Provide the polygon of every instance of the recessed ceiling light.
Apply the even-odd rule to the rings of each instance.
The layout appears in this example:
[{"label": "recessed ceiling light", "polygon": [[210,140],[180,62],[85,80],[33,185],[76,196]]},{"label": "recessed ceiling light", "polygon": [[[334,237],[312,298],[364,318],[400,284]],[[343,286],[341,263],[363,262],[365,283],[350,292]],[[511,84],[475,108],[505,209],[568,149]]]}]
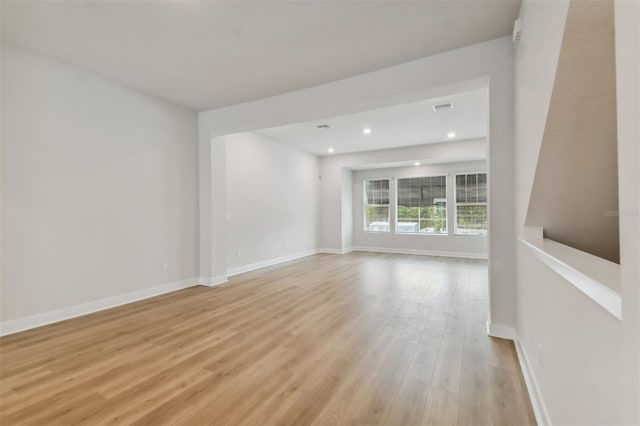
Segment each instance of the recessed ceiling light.
[{"label": "recessed ceiling light", "polygon": [[372,132],[370,128],[364,128],[363,131],[364,134],[367,135],[371,134],[371,132]]},{"label": "recessed ceiling light", "polygon": [[330,147],[329,146],[328,151],[329,153],[333,153],[334,152],[334,148]]},{"label": "recessed ceiling light", "polygon": [[454,132],[450,132],[447,134],[448,138],[454,138],[456,135],[456,133]]},{"label": "recessed ceiling light", "polygon": [[414,166],[419,166],[422,164],[419,162],[414,162]]}]

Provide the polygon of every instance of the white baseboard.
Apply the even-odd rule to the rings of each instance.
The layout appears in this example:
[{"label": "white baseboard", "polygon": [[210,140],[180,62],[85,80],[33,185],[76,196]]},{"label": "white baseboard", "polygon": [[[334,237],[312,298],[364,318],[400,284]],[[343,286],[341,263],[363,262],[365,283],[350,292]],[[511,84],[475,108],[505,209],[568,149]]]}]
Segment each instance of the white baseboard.
[{"label": "white baseboard", "polygon": [[211,287],[219,285],[228,282],[228,278],[227,275],[218,275],[220,276],[208,277],[199,277],[199,279],[198,283],[201,285]]},{"label": "white baseboard", "polygon": [[540,426],[551,426],[552,424],[536,379],[524,347],[516,338],[515,343],[516,351],[523,375],[529,396],[537,423]]},{"label": "white baseboard", "polygon": [[174,291],[198,285],[197,278],[191,278],[136,291],[68,307],[43,313],[20,318],[0,323],[0,336],[3,336],[61,321],[107,309]]},{"label": "white baseboard", "polygon": [[340,249],[322,248],[317,250],[318,253],[333,254],[345,254],[349,253],[354,250],[350,247],[351,248]]},{"label": "white baseboard", "polygon": [[516,333],[515,328],[511,327],[486,321],[487,334],[490,336],[505,339],[512,340],[516,341]]},{"label": "white baseboard", "polygon": [[412,249],[388,248],[355,246],[351,249],[355,251],[374,252],[383,253],[404,254],[433,256],[444,257],[462,258],[475,259],[487,259],[487,255],[480,253],[455,252],[441,251],[418,250]]},{"label": "white baseboard", "polygon": [[318,253],[318,250],[308,250],[306,251],[300,252],[281,257],[275,258],[240,266],[238,267],[227,269],[227,277],[231,277],[240,274],[248,272],[266,267],[275,265],[297,259],[313,255]]}]

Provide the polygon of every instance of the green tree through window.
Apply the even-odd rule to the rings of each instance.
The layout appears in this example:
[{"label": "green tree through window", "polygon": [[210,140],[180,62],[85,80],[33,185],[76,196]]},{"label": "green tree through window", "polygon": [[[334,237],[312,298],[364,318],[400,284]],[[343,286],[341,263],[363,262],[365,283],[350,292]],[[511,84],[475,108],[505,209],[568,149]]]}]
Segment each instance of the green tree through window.
[{"label": "green tree through window", "polygon": [[397,190],[397,212],[396,233],[405,233],[447,234],[446,176],[428,177],[404,178],[398,179]]},{"label": "green tree through window", "polygon": [[488,229],[487,184],[487,173],[466,173],[456,175],[456,234],[468,235],[469,234],[476,234],[485,235]]}]

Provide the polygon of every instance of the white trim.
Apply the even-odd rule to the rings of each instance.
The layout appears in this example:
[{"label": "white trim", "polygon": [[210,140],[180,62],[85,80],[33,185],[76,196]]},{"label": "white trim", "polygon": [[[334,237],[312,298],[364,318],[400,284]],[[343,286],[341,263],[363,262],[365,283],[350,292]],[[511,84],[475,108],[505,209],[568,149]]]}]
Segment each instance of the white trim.
[{"label": "white trim", "polygon": [[196,277],[186,280],[178,281],[132,292],[127,293],[55,310],[7,321],[0,323],[0,336],[3,336],[61,321],[107,309],[156,296],[182,289],[198,285]]},{"label": "white trim", "polygon": [[289,255],[257,262],[233,268],[227,269],[227,277],[231,277],[240,274],[270,266],[309,256],[313,255],[318,253],[318,250],[309,250],[300,252]]},{"label": "white trim", "polygon": [[413,249],[385,248],[375,247],[356,246],[352,247],[352,251],[372,252],[402,254],[419,255],[445,257],[479,259],[487,260],[487,254],[483,253],[452,252],[442,251],[417,250]]},{"label": "white trim", "polygon": [[350,246],[349,248],[341,249],[322,248],[317,250],[317,253],[334,254],[346,254],[352,252],[353,250]]},{"label": "white trim", "polygon": [[514,342],[517,356],[520,364],[525,383],[529,396],[533,410],[536,419],[536,423],[540,426],[551,426],[552,424],[538,384],[524,347],[517,338]]},{"label": "white trim", "polygon": [[200,277],[199,280],[199,284],[205,286],[211,287],[219,285],[228,282],[228,278],[227,275],[218,275],[220,276],[208,277]]},{"label": "white trim", "polygon": [[[613,263],[565,245],[546,239],[533,243],[520,238],[520,242],[530,249],[534,255],[551,269],[557,273],[618,319],[622,317],[621,295],[610,287],[620,285],[619,265]],[[601,275],[595,276],[596,272]]]},{"label": "white trim", "polygon": [[514,328],[500,324],[493,323],[490,321],[486,321],[486,325],[487,333],[490,336],[505,339],[512,340],[516,341],[516,332]]}]

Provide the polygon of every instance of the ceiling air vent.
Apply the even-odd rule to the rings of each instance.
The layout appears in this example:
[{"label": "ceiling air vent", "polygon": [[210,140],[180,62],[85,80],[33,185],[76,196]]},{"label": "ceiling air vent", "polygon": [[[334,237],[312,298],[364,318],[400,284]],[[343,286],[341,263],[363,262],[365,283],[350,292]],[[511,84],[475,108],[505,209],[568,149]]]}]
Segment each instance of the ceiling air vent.
[{"label": "ceiling air vent", "polygon": [[331,129],[333,127],[329,124],[320,124],[316,126],[319,129],[323,130],[327,129]]},{"label": "ceiling air vent", "polygon": [[433,110],[436,112],[444,110],[452,109],[453,108],[453,104],[450,102],[448,103],[437,104],[433,105]]}]

